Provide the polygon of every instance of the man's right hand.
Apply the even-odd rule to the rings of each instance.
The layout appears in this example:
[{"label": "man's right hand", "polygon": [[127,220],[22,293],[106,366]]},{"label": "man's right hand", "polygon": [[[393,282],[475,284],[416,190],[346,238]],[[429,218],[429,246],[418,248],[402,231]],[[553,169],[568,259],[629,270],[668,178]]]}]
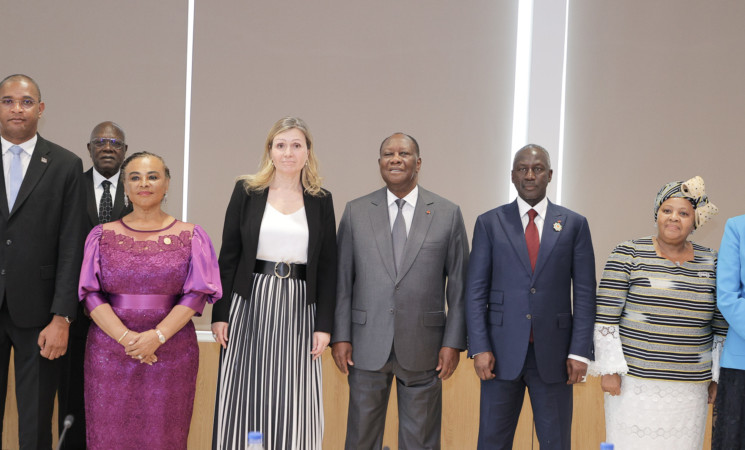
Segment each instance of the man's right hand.
[{"label": "man's right hand", "polygon": [[494,356],[492,352],[483,352],[478,354],[474,358],[474,368],[479,378],[483,381],[491,380],[497,376],[493,372],[495,365],[495,360]]},{"label": "man's right hand", "polygon": [[332,345],[332,355],[337,366],[340,371],[348,376],[349,372],[348,366],[353,366],[354,364],[352,360],[352,346],[350,342],[343,341],[345,342],[337,342]]},{"label": "man's right hand", "polygon": [[601,388],[603,392],[607,392],[612,396],[620,395],[621,391],[621,376],[618,374],[610,374],[608,375],[602,375],[601,380]]}]

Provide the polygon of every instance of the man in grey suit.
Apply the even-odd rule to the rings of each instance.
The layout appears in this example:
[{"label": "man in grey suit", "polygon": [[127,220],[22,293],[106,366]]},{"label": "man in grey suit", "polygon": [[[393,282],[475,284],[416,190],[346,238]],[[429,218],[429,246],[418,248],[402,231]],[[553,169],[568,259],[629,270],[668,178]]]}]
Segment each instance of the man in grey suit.
[{"label": "man in grey suit", "polygon": [[468,258],[467,236],[459,206],[416,185],[421,162],[418,143],[413,137],[398,132],[381,143],[379,163],[381,175],[387,187],[347,203],[338,231],[339,271],[332,353],[337,366],[349,378],[350,394],[346,441],[346,449],[381,449],[389,393],[394,375],[397,382],[399,421],[399,449],[440,449],[441,405],[441,382],[452,375],[459,362],[459,352],[465,348],[464,289]]}]

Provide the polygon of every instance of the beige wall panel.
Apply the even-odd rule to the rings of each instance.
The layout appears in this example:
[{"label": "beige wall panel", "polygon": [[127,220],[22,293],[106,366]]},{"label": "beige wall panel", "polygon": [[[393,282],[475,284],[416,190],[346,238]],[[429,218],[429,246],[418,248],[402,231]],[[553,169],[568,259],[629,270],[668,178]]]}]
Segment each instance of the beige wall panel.
[{"label": "beige wall panel", "polygon": [[122,126],[126,133],[130,153],[146,150],[162,155],[171,169],[172,179],[166,209],[177,218],[181,217],[182,188],[187,15],[185,2],[177,0],[154,1],[138,0],[122,2],[117,0],[52,2],[37,0],[20,2],[0,0],[0,16],[4,20],[0,30],[3,64],[0,79],[13,73],[24,73],[33,77],[40,85],[46,108],[38,130],[44,137],[76,153],[82,158],[85,170],[92,165],[86,147],[91,131],[96,124],[106,120],[113,120]]},{"label": "beige wall panel", "polygon": [[652,205],[656,193],[665,182],[702,175],[711,199],[720,209],[720,214],[691,237],[696,242],[718,249],[726,218],[745,213],[740,179],[745,161],[742,135],[745,113],[745,60],[741,55],[745,42],[745,3],[735,1],[699,2],[691,0],[604,2],[577,0],[570,3],[566,114],[565,204],[588,216],[593,234],[598,270],[602,268],[611,250],[618,242],[656,233],[653,223]]}]

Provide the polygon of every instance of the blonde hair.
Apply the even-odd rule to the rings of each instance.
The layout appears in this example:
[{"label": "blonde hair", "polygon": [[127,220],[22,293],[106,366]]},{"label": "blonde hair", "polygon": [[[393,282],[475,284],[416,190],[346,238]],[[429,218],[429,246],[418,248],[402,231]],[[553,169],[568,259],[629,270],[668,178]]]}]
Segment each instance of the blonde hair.
[{"label": "blonde hair", "polygon": [[298,129],[305,135],[308,152],[308,157],[306,165],[301,171],[300,180],[305,192],[313,196],[323,196],[327,193],[321,188],[322,178],[319,174],[318,168],[319,164],[313,149],[313,138],[306,123],[298,117],[285,117],[275,122],[269,132],[265,144],[258,172],[238,177],[242,181],[247,192],[256,192],[266,190],[273,180],[276,170],[271,159],[271,151],[274,138],[279,134],[291,129]]}]

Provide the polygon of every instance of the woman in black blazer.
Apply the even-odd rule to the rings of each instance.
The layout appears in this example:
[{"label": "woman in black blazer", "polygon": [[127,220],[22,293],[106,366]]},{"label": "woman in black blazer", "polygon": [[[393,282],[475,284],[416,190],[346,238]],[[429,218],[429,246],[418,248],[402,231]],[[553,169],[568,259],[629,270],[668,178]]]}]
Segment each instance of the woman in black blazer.
[{"label": "woman in black blazer", "polygon": [[331,194],[321,188],[311,135],[306,124],[300,118],[286,117],[275,123],[266,140],[260,170],[255,174],[239,177],[227,208],[219,261],[223,291],[231,296],[214,305],[212,321],[213,336],[222,346],[220,360],[213,439],[213,449],[239,449],[246,447],[248,431],[263,432],[265,449],[321,449],[323,429],[322,388],[320,356],[329,344],[333,324],[336,284],[336,241],[334,209]]}]

